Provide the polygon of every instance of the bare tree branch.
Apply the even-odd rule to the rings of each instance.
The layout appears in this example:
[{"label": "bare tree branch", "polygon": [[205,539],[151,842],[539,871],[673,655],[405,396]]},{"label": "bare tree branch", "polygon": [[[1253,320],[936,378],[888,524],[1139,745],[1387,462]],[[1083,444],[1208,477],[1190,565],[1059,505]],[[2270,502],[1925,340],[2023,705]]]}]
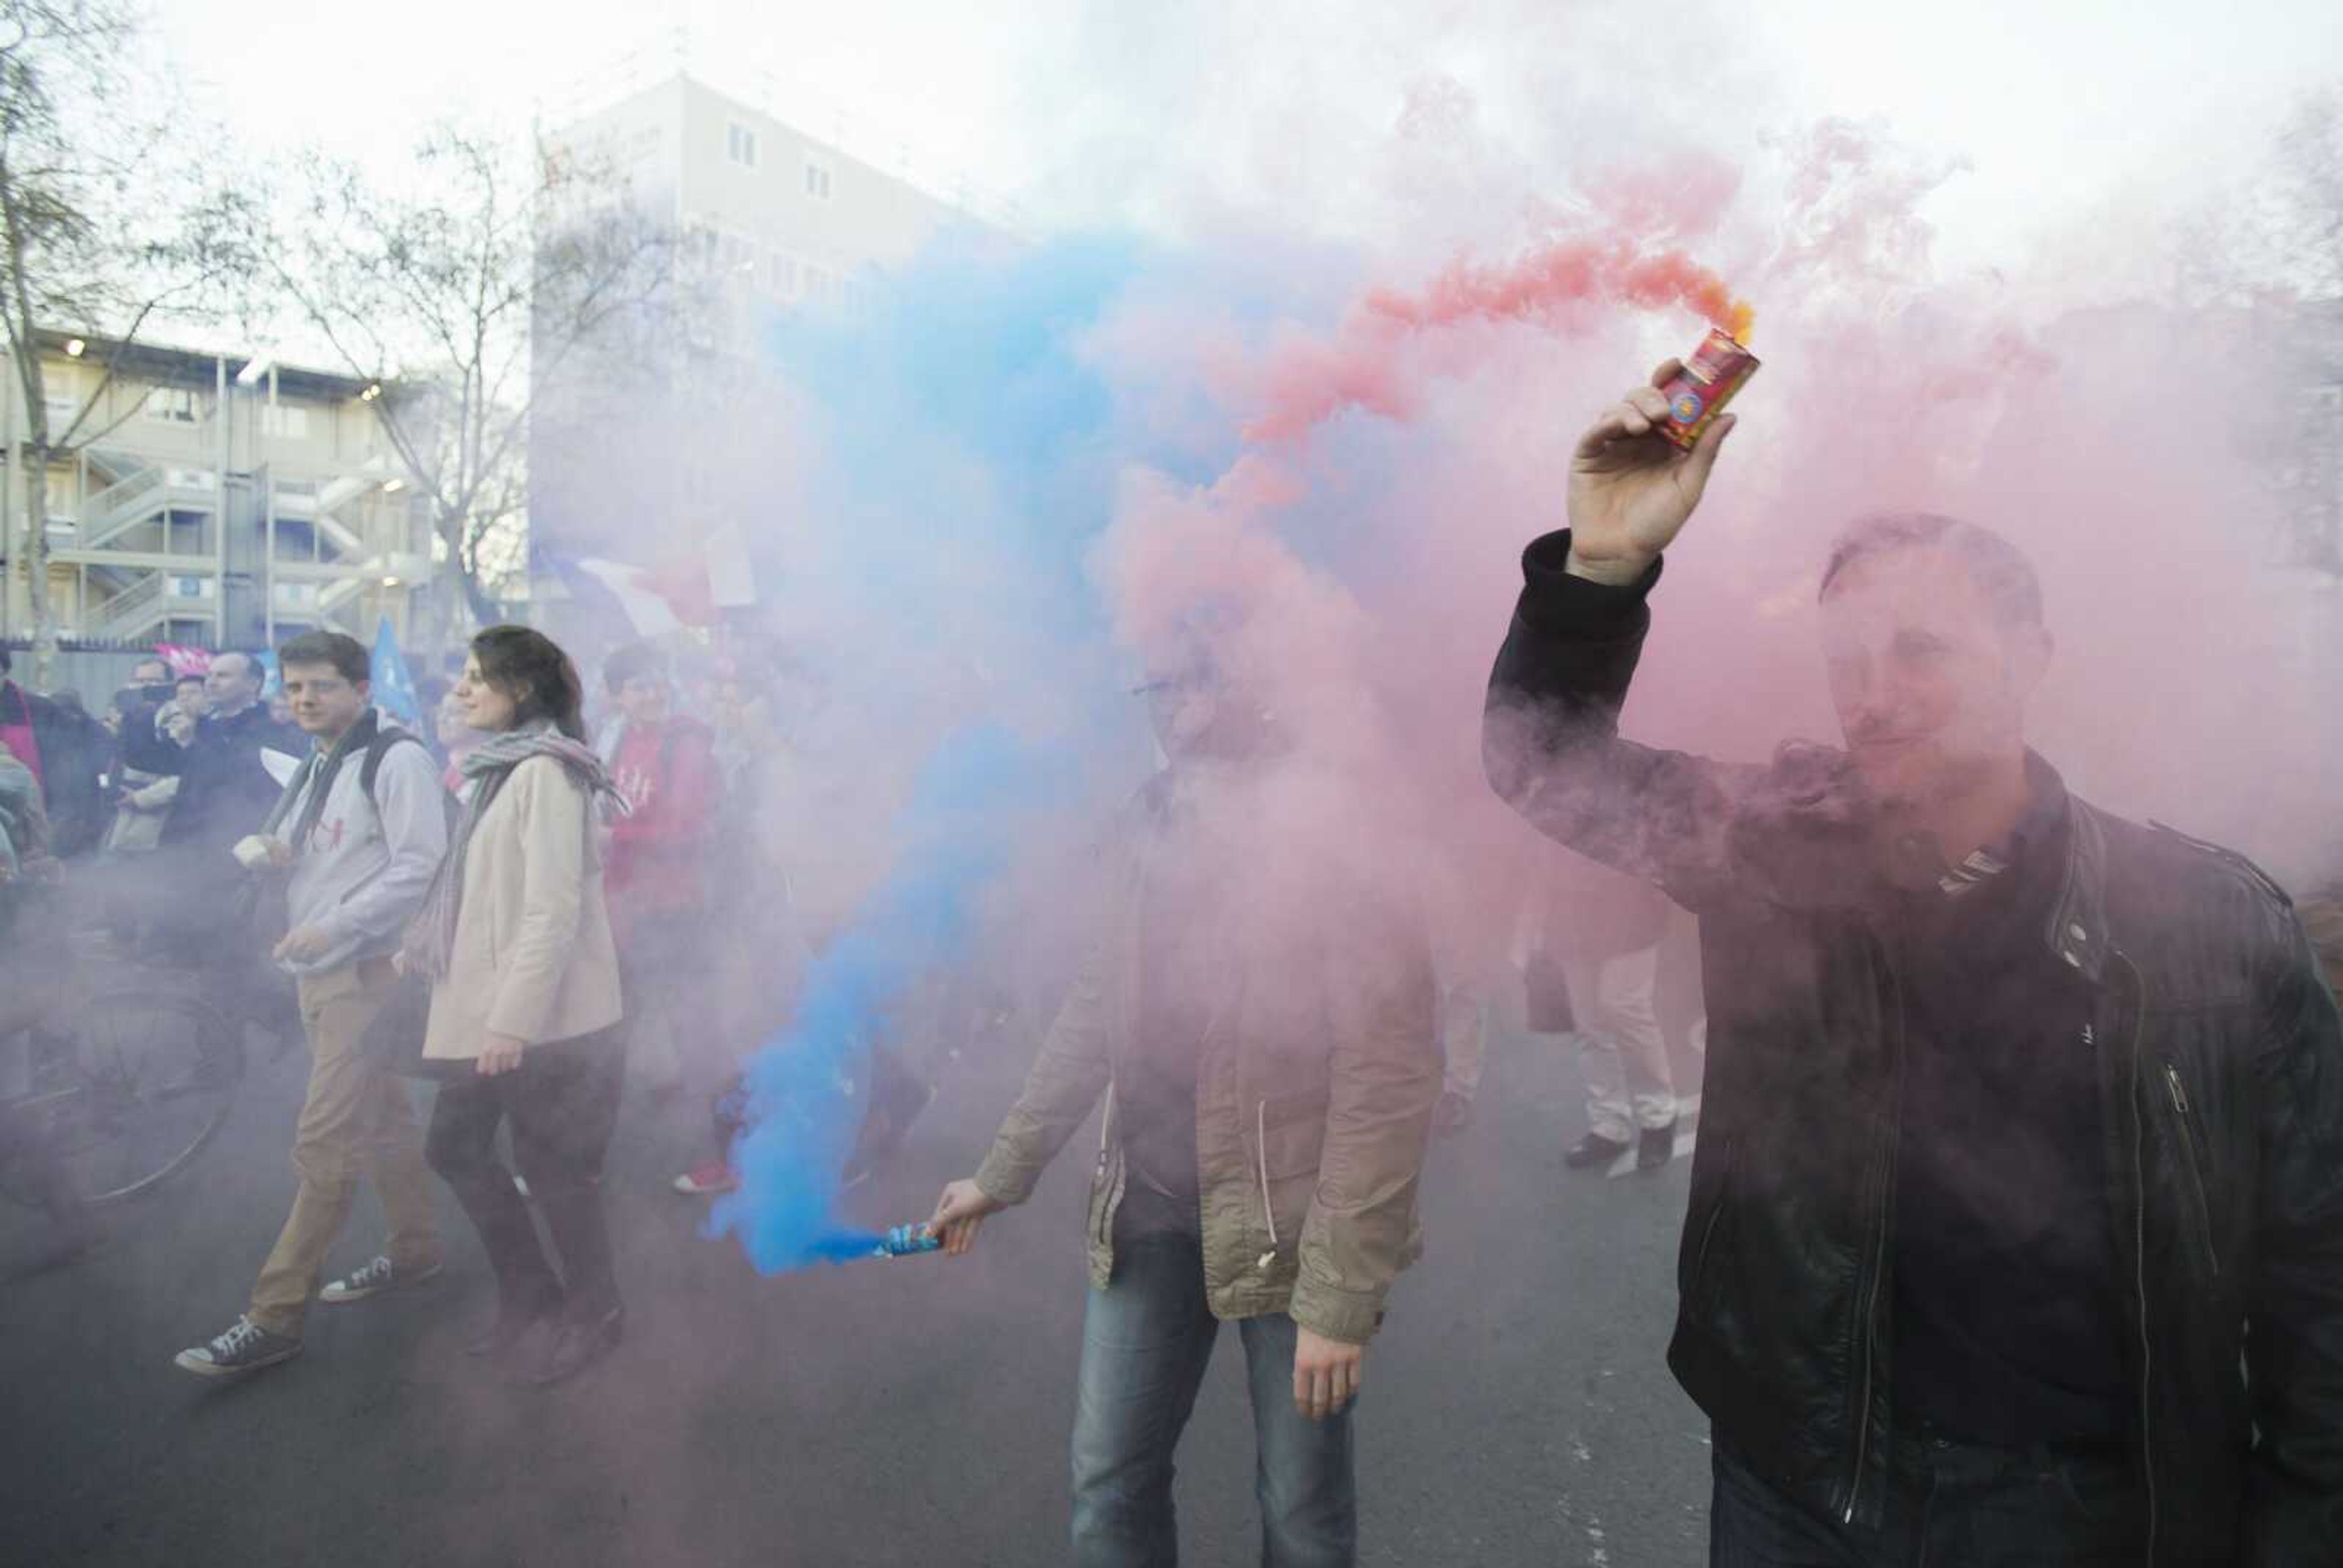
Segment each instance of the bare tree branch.
[{"label": "bare tree branch", "polygon": [[623,202],[623,185],[606,174],[555,165],[534,144],[512,144],[462,126],[442,126],[418,146],[417,163],[431,182],[420,196],[375,190],[349,168],[317,164],[303,170],[307,212],[332,212],[333,222],[304,225],[274,247],[286,295],[353,374],[379,380],[387,390],[374,406],[393,448],[421,490],[457,588],[475,619],[496,618],[505,561],[519,554],[497,541],[518,538],[524,520],[531,400],[546,371],[626,309],[651,307],[667,286],[668,240]]}]

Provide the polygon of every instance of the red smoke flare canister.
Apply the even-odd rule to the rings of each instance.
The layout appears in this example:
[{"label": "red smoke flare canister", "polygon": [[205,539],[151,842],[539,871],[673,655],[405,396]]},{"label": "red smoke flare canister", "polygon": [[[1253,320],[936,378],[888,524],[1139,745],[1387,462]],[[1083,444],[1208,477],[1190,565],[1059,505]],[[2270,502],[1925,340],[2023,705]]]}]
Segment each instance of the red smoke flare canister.
[{"label": "red smoke flare canister", "polygon": [[1669,404],[1669,419],[1658,427],[1659,433],[1681,450],[1691,451],[1707,427],[1759,367],[1759,362],[1742,344],[1721,327],[1714,327],[1686,364],[1660,388]]}]

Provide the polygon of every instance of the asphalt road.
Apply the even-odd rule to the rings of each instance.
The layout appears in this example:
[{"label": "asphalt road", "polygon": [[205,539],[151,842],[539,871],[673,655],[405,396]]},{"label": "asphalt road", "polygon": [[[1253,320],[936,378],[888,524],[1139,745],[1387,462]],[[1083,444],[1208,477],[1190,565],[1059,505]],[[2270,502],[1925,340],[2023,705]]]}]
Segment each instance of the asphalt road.
[{"label": "asphalt road", "polygon": [[[102,1564],[702,1568],[920,1564],[1031,1568],[1065,1561],[1066,1453],[1084,1287],[1079,1218],[1088,1161],[1068,1153],[1026,1209],[994,1221],[970,1260],[916,1259],[759,1279],[729,1245],[695,1233],[702,1206],[665,1191],[668,1176],[704,1152],[704,1120],[683,1102],[655,1109],[631,1089],[609,1171],[629,1332],[617,1355],[567,1386],[520,1390],[485,1379],[458,1346],[491,1307],[492,1282],[453,1202],[442,1201],[452,1266],[431,1286],[366,1304],[314,1310],[305,1354],[239,1385],[216,1386],[175,1370],[172,1356],[234,1319],[290,1198],[287,1148],[302,1079],[298,1057],[256,1066],[225,1137],[166,1190],[111,1217],[106,1247],[73,1266],[25,1275],[40,1221],[0,1202],[0,1562],[15,1568]],[[1375,1564],[1599,1564],[1654,1568],[1704,1562],[1708,1451],[1704,1423],[1663,1367],[1687,1164],[1616,1181],[1564,1171],[1560,1152],[1582,1130],[1576,1066],[1552,1040],[1496,1033],[1474,1125],[1434,1148],[1425,1201],[1428,1257],[1400,1283],[1389,1324],[1370,1354],[1361,1425],[1362,1561]],[[1235,1335],[1226,1334],[1179,1459],[1183,1562],[1209,1566],[1257,1561],[1251,1443]],[[897,1160],[854,1199],[857,1218],[877,1224],[923,1217],[943,1181],[973,1168],[1023,1062],[960,1063]],[[337,1272],[375,1251],[380,1218],[369,1194],[334,1259]]]}]

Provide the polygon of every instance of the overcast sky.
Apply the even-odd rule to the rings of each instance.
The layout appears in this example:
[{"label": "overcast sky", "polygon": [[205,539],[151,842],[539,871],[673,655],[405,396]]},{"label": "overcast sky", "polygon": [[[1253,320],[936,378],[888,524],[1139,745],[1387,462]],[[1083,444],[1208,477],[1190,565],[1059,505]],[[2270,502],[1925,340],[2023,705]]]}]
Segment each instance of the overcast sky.
[{"label": "overcast sky", "polygon": [[[1412,84],[1432,70],[1464,85],[1495,134],[1529,124],[1561,81],[1642,95],[1676,125],[1701,122],[1721,145],[1825,115],[1886,116],[1907,140],[1971,165],[1930,200],[1946,265],[2022,269],[2113,210],[2162,209],[2237,178],[2266,148],[2286,105],[2312,83],[2343,77],[2343,6],[2328,0],[2234,0],[2218,7],[2147,0],[1966,0],[1959,6],[1773,0],[1735,7],[1583,5],[1354,0],[1159,5],[1028,0],[1013,7],[865,0],[860,5],[689,0],[655,24],[630,0],[405,0],[397,7],[322,7],[299,0],[168,0],[160,15],[168,47],[204,100],[263,150],[314,144],[366,159],[390,157],[434,115],[554,116],[608,94],[619,62],[672,60],[680,31],[705,75],[769,75],[784,115],[822,133],[850,114],[849,147],[890,164],[901,145],[931,174],[950,169],[1023,204],[1045,226],[1177,226],[1215,202],[1295,204],[1291,183],[1265,194],[1260,166],[1271,147],[1306,192],[1323,185],[1333,212],[1342,162],[1393,124]],[[1579,119],[1572,132],[1580,149],[1600,128]]]}]

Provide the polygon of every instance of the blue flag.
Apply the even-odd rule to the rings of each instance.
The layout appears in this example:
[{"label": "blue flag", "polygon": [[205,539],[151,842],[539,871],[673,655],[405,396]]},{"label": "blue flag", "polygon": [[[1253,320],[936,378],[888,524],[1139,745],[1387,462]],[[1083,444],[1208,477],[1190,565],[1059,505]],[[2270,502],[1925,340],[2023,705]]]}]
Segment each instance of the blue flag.
[{"label": "blue flag", "polygon": [[418,695],[388,618],[381,618],[371,658],[372,694],[373,703],[388,716],[409,727],[419,727],[421,720]]}]

